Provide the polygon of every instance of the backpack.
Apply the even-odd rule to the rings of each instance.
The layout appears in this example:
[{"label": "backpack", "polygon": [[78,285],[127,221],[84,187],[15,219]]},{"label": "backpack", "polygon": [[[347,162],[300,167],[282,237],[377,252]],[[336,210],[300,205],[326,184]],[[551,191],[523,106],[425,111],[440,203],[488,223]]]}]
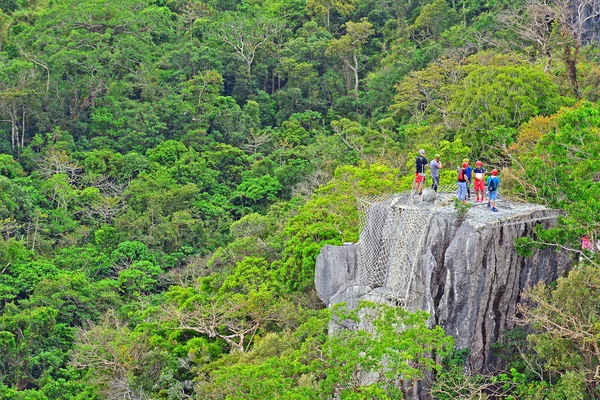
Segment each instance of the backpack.
[{"label": "backpack", "polygon": [[488,191],[490,191],[491,192],[496,190],[497,188],[497,178],[493,177],[492,176],[488,185]]},{"label": "backpack", "polygon": [[458,180],[461,181],[461,182],[465,180],[465,170],[464,168],[460,168],[458,176]]}]

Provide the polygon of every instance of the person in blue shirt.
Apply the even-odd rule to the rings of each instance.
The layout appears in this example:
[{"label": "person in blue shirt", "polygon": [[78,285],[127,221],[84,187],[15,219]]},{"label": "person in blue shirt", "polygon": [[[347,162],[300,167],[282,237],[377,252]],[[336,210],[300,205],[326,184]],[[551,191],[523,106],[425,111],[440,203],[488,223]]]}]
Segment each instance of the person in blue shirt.
[{"label": "person in blue shirt", "polygon": [[498,173],[497,169],[493,169],[490,176],[487,181],[488,193],[488,202],[487,207],[492,207],[492,212],[498,212],[498,209],[496,207],[496,201],[498,190],[500,183],[500,178],[498,177]]},{"label": "person in blue shirt", "polygon": [[471,192],[470,191],[470,187],[472,180],[472,167],[469,165],[468,165],[470,161],[468,160],[470,159],[467,158],[463,159],[463,163],[465,163],[466,162],[468,166],[467,166],[466,170],[467,178],[467,197],[470,201]]}]

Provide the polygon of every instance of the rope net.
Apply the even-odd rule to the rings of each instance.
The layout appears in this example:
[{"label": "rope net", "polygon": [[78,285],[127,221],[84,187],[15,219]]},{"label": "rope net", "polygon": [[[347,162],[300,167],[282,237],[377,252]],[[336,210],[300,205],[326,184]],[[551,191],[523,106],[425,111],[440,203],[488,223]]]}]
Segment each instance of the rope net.
[{"label": "rope net", "polygon": [[419,266],[418,259],[424,245],[427,228],[430,219],[433,214],[433,208],[420,208],[405,201],[413,196],[399,195],[388,195],[358,199],[358,203],[361,226],[361,231],[358,247],[358,258],[357,279],[358,283],[375,288],[381,288],[398,304],[411,309],[411,304],[423,294],[424,288],[422,270]]}]

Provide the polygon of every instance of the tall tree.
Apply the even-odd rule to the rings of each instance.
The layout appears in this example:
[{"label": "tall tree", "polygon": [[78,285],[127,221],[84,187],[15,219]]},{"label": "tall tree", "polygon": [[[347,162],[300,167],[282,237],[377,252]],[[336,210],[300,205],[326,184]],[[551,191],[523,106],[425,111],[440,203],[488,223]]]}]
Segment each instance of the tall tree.
[{"label": "tall tree", "polygon": [[599,28],[600,6],[600,0],[528,0],[522,12],[516,11],[505,14],[500,17],[500,21],[509,26],[525,40],[533,42],[548,59],[546,66],[547,71],[552,59],[551,51],[553,47],[562,47],[563,51],[562,56],[566,71],[567,78],[576,97],[580,98],[577,68],[580,49],[585,45],[597,39],[597,32]]},{"label": "tall tree", "polygon": [[571,84],[574,93],[577,98],[580,98],[577,70],[580,49],[585,44],[591,40],[598,28],[598,23],[592,24],[600,15],[600,0],[557,0],[555,6],[559,23],[561,28],[560,32],[561,36],[565,37],[563,58],[566,68],[567,77]]},{"label": "tall tree", "polygon": [[323,14],[324,18],[325,25],[328,29],[331,23],[331,15],[332,11],[336,11],[342,15],[346,16],[354,9],[353,0],[308,0],[306,6],[309,11]]},{"label": "tall tree", "polygon": [[4,50],[3,49],[3,45],[7,37],[8,37],[9,29],[12,23],[12,19],[0,9],[0,51]]},{"label": "tall tree", "polygon": [[22,149],[25,145],[25,140],[26,122],[28,117],[29,109],[28,104],[35,92],[32,88],[33,81],[36,74],[32,63],[18,60],[12,60],[0,66],[0,114],[1,122],[9,122],[11,129],[11,143],[13,152]]},{"label": "tall tree", "polygon": [[345,24],[346,34],[338,39],[333,39],[326,51],[326,55],[335,55],[341,58],[345,66],[351,70],[354,76],[354,89],[355,97],[358,98],[359,90],[359,76],[360,66],[359,53],[362,44],[366,42],[370,36],[374,34],[374,30],[372,25],[365,17],[359,22],[354,22],[350,21]]},{"label": "tall tree", "polygon": [[548,70],[552,62],[552,51],[556,43],[552,40],[553,24],[556,14],[550,4],[552,0],[528,0],[523,8],[518,10],[512,9],[500,14],[498,18],[499,22],[518,34],[524,41],[523,45],[533,43],[542,56],[546,57],[545,72]]},{"label": "tall tree", "polygon": [[227,13],[220,22],[217,28],[216,33],[220,40],[230,46],[234,51],[237,57],[246,64],[248,78],[251,74],[251,69],[256,57],[257,52],[260,48],[265,47],[270,40],[284,27],[283,21],[268,18],[262,15],[252,18],[248,16],[237,13]]}]

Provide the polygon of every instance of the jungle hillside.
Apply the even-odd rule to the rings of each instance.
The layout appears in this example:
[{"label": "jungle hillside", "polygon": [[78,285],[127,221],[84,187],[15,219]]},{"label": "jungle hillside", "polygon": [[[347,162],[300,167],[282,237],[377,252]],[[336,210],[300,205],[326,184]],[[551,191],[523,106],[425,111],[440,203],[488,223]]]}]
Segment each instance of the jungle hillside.
[{"label": "jungle hillside", "polygon": [[[0,398],[13,400],[90,399],[401,399],[405,395],[396,380],[431,380],[435,399],[600,399],[600,103],[600,0],[0,0]],[[442,156],[442,182],[452,183],[463,157],[500,171],[502,196],[562,211],[556,228],[536,231],[517,244],[523,254],[546,245],[571,251],[575,266],[551,286],[538,285],[524,292],[519,327],[494,347],[508,367],[502,371],[472,371],[465,363],[469,349],[458,351],[442,328],[427,326],[428,314],[381,306],[372,316],[378,334],[348,331],[327,335],[332,313],[317,297],[314,287],[315,259],[324,245],[358,241],[357,197],[411,190],[416,158],[420,149]],[[381,371],[378,382],[362,386],[356,375],[363,370]],[[356,320],[359,311],[336,310],[336,318]]]}]

